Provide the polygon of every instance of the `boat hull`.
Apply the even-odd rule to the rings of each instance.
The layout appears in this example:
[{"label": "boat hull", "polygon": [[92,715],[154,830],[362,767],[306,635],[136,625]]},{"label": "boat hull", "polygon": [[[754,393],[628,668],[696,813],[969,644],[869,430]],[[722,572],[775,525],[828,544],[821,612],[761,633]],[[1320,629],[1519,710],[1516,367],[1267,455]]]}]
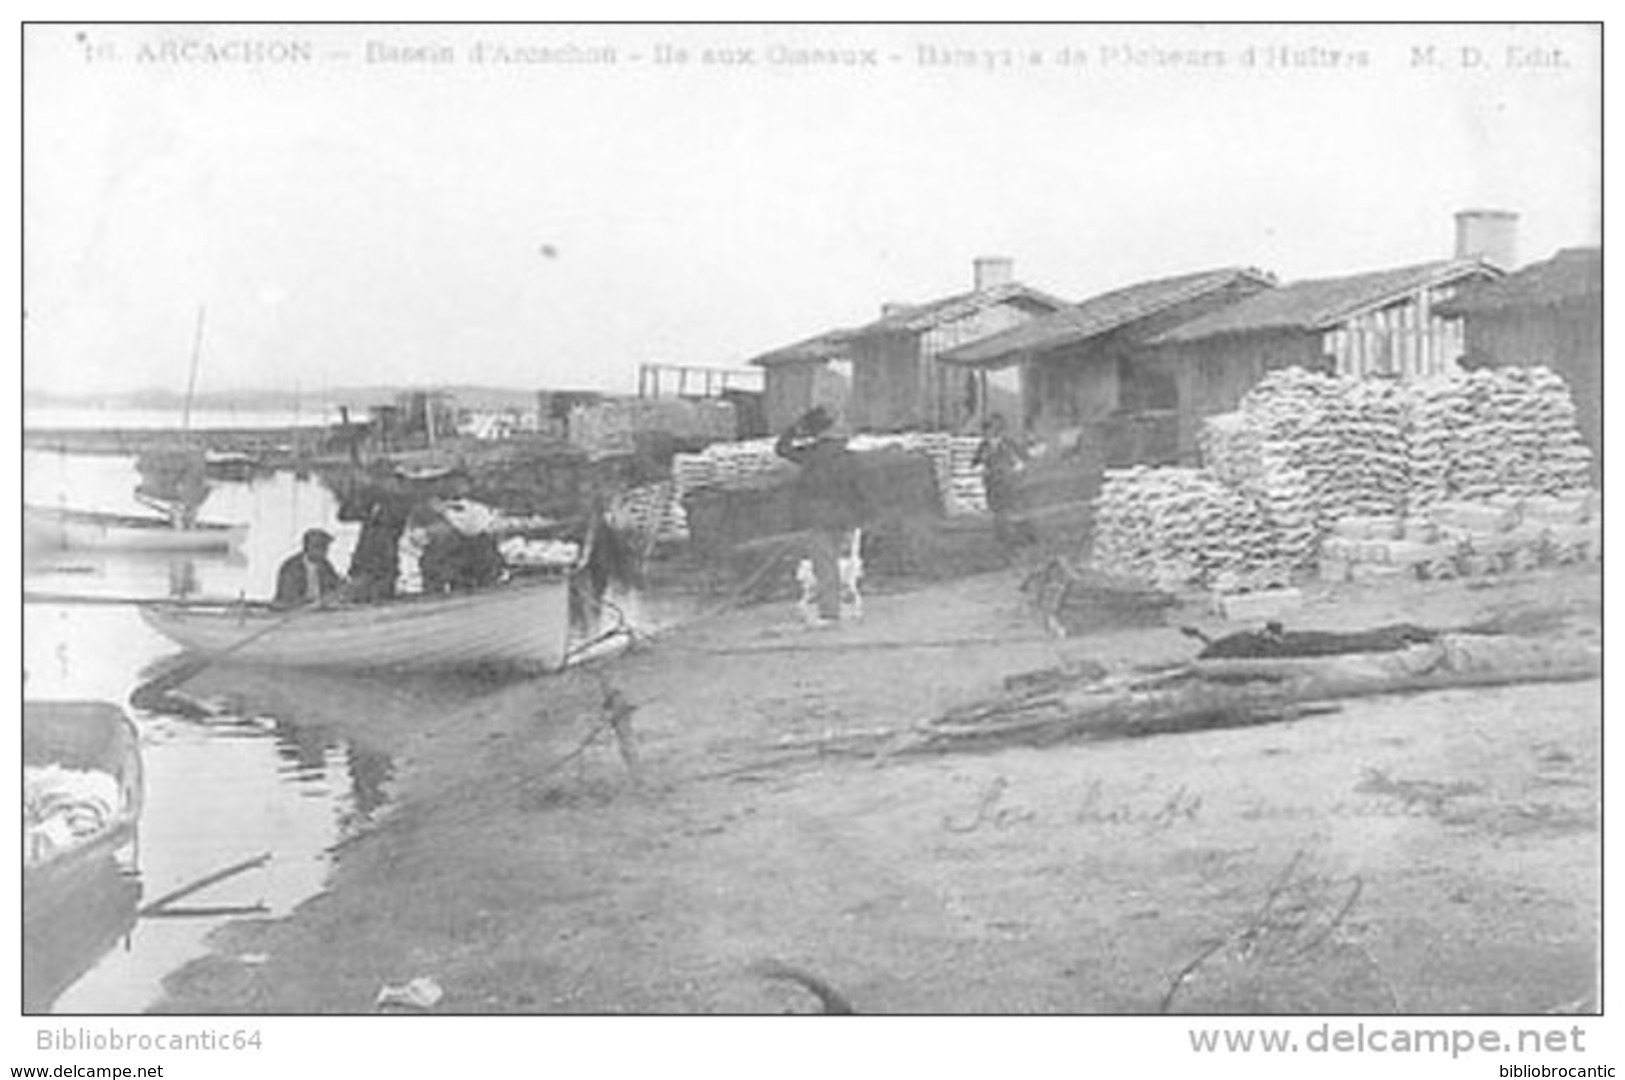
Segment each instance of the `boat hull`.
[{"label": "boat hull", "polygon": [[190,528],[174,528],[162,519],[81,511],[25,507],[24,520],[29,539],[36,545],[81,550],[187,553],[228,551],[239,547],[247,536],[248,526],[201,522]]},{"label": "boat hull", "polygon": [[24,880],[25,917],[30,920],[51,908],[45,899],[72,892],[80,879],[97,872],[96,866],[133,841],[143,804],[144,791],[138,732],[120,707],[103,702],[27,702],[23,708],[24,766],[58,765],[66,769],[91,770],[111,775],[117,783],[117,804],[102,829],[89,837],[36,859],[25,859]]},{"label": "boat hull", "polygon": [[135,925],[142,884],[127,865],[129,852],[134,850],[144,792],[138,732],[122,709],[106,702],[25,702],[23,708],[23,765],[93,770],[114,776],[118,790],[117,805],[99,832],[36,860],[24,856],[22,912],[23,918],[22,972],[24,1013],[45,1013],[60,994],[86,972]]},{"label": "boat hull", "polygon": [[529,580],[488,590],[444,596],[408,598],[385,603],[282,610],[247,605],[207,606],[161,603],[142,605],[141,616],[155,630],[189,650],[236,663],[337,669],[507,667],[549,671],[563,667],[568,656],[570,578],[562,576]]}]

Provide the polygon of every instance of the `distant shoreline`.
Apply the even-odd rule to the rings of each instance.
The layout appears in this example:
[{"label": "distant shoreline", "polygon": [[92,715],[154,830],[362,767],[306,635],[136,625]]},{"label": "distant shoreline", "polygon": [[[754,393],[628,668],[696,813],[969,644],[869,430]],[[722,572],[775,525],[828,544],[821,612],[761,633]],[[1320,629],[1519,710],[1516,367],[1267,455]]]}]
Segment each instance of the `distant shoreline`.
[{"label": "distant shoreline", "polygon": [[248,453],[271,460],[295,458],[302,449],[309,453],[325,433],[327,424],[212,427],[195,427],[186,432],[179,427],[108,427],[102,428],[29,426],[25,423],[22,434],[23,449],[41,452],[72,453],[95,455],[136,456],[148,451],[174,446],[183,440],[206,450]]}]

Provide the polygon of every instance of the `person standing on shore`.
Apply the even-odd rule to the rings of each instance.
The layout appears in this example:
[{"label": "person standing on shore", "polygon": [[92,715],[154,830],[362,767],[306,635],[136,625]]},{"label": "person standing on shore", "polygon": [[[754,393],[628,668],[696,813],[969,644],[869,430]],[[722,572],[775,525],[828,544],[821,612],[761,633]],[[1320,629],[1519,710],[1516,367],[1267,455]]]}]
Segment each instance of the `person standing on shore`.
[{"label": "person standing on shore", "polygon": [[805,413],[777,439],[775,453],[799,466],[792,493],[793,526],[803,535],[807,557],[812,563],[818,626],[839,622],[841,612],[841,589],[839,558],[851,530],[862,526],[863,500],[855,462],[844,437],[833,433],[835,418],[820,405]]},{"label": "person standing on shore", "polygon": [[1031,527],[1022,522],[1019,527],[1013,519],[1020,473],[1025,467],[1030,455],[1025,445],[1010,434],[1004,415],[995,413],[988,421],[984,429],[983,437],[972,463],[982,467],[988,506],[994,518],[995,537],[1002,546],[1016,541],[1031,542]]}]

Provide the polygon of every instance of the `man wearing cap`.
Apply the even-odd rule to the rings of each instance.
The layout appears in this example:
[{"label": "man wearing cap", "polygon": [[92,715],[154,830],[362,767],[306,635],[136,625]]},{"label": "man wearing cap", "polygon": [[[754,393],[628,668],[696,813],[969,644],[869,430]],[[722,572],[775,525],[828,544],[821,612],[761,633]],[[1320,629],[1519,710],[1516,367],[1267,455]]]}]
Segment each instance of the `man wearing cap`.
[{"label": "man wearing cap", "polygon": [[834,432],[835,418],[822,406],[814,406],[781,435],[774,446],[778,455],[800,466],[792,491],[793,526],[801,533],[812,569],[817,618],[815,625],[833,625],[841,616],[841,587],[838,558],[852,530],[862,526],[865,510],[856,465],[845,438]]},{"label": "man wearing cap", "polygon": [[279,568],[275,597],[272,604],[277,607],[290,608],[321,602],[337,597],[343,581],[326,556],[334,537],[323,529],[311,528],[303,534],[301,551],[285,560]]}]

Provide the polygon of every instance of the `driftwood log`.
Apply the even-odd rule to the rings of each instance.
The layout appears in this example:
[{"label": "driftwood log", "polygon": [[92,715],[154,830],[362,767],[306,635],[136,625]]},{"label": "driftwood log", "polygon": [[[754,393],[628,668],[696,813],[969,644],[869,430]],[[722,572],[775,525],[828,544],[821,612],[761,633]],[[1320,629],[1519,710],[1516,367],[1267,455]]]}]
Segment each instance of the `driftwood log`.
[{"label": "driftwood log", "polygon": [[1213,728],[1251,726],[1336,711],[1340,701],[1371,696],[1456,688],[1595,679],[1601,674],[1601,652],[1589,646],[1517,638],[1443,633],[1431,641],[1400,650],[1319,657],[1272,657],[1197,661],[1157,673],[1103,677],[1085,669],[1068,682],[1060,678],[1028,680],[992,699],[955,709],[917,728],[899,753],[919,753],[1018,744],[1041,746],[1066,741],[1136,737]]}]

